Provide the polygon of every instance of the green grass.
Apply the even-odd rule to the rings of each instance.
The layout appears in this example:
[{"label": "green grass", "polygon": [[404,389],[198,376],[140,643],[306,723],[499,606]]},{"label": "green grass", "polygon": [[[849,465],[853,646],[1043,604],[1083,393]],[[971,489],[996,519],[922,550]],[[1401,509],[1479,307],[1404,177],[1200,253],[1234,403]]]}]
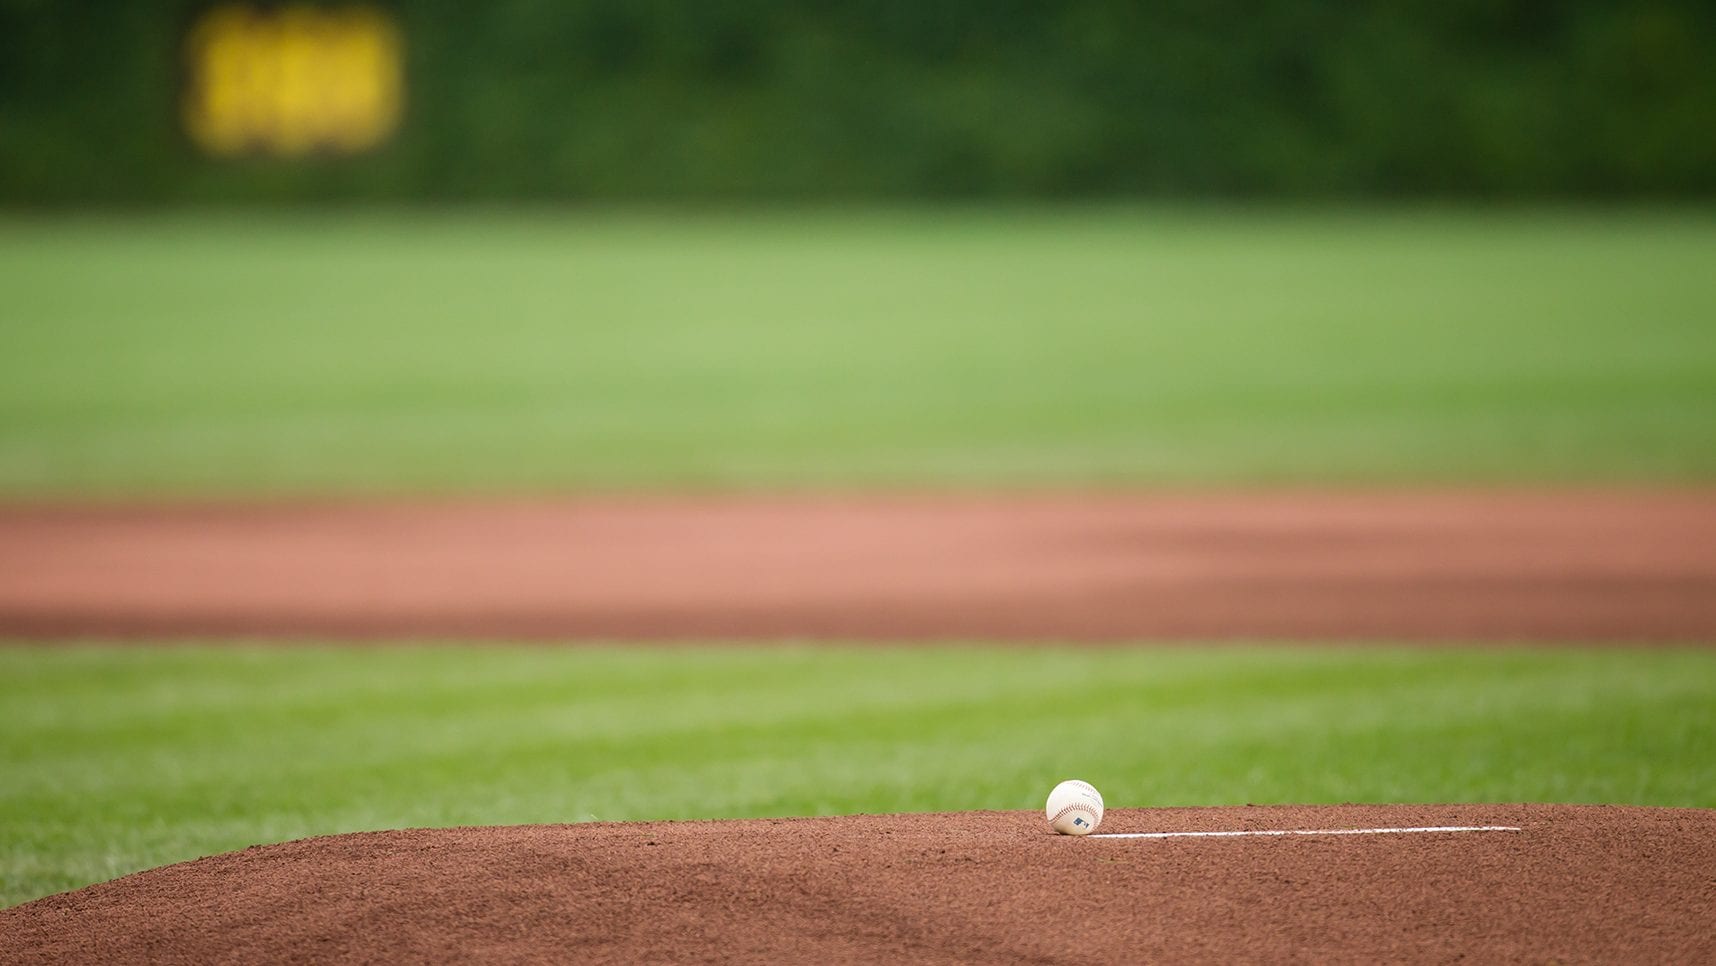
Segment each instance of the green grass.
[{"label": "green grass", "polygon": [[1369,648],[1054,649],[1050,648],[541,648],[0,647],[0,906],[198,854],[321,833],[407,826],[857,813],[868,811],[1036,808],[1053,781],[1073,775],[1093,780],[1115,806],[1348,801],[1551,801],[1716,806],[1716,651],[1448,650]]},{"label": "green grass", "polygon": [[1108,209],[1049,211],[966,210],[684,215],[604,212],[312,215],[253,213],[0,220],[0,494],[231,493],[645,486],[1003,485],[1318,482],[1705,481],[1716,479],[1716,216],[1659,211],[1293,211]]}]

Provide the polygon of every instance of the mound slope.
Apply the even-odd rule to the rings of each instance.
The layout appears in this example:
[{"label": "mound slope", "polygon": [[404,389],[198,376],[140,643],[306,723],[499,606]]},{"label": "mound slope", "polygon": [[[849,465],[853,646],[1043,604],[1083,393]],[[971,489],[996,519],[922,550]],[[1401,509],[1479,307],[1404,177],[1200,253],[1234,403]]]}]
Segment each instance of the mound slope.
[{"label": "mound slope", "polygon": [[1643,640],[1709,641],[1716,631],[1716,491],[1458,492],[830,497],[590,498],[569,501],[135,506],[0,506],[0,635],[658,638],[1026,639],[1279,638]]},{"label": "mound slope", "polygon": [[1113,811],[1102,831],[1365,828],[1378,826],[1513,825],[1518,832],[1283,837],[1078,840],[1050,835],[1032,813],[974,813],[789,820],[531,826],[360,833],[260,847],[166,867],[0,911],[0,959],[7,962],[278,961],[352,962],[445,960],[626,962],[662,960],[1017,962],[1486,960],[1710,962],[1716,955],[1709,915],[1716,902],[1716,811],[1509,805],[1266,807]]}]

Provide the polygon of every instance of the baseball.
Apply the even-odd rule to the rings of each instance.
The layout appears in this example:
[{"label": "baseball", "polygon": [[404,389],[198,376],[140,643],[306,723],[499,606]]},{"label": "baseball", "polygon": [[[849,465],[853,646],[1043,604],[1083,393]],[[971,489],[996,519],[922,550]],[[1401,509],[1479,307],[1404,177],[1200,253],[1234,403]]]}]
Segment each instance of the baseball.
[{"label": "baseball", "polygon": [[1067,780],[1056,785],[1047,798],[1045,814],[1049,824],[1057,833],[1081,836],[1093,832],[1102,821],[1104,805],[1101,794],[1089,783],[1078,780]]}]

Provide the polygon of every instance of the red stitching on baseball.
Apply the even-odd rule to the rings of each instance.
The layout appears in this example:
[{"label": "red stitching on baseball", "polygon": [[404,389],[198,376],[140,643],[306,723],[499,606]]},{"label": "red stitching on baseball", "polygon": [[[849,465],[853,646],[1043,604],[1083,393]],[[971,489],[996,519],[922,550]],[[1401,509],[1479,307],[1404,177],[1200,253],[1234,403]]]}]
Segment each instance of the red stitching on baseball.
[{"label": "red stitching on baseball", "polygon": [[1085,802],[1075,802],[1065,806],[1050,819],[1051,826],[1057,822],[1069,812],[1075,810],[1082,810],[1091,816],[1093,823],[1093,828],[1100,823],[1100,817],[1092,805]]}]

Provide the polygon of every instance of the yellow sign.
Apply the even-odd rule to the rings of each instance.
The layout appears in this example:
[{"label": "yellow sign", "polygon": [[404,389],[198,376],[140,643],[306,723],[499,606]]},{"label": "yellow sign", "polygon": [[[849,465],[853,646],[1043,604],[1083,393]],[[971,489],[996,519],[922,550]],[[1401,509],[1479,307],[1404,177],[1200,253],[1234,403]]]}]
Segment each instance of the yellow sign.
[{"label": "yellow sign", "polygon": [[402,42],[391,18],[370,7],[329,8],[301,5],[263,9],[231,4],[214,8],[197,20],[186,39],[187,77],[181,108],[186,131],[193,142],[217,157],[262,154],[292,157],[315,153],[350,154],[365,151],[385,141],[398,126],[403,108]]}]

